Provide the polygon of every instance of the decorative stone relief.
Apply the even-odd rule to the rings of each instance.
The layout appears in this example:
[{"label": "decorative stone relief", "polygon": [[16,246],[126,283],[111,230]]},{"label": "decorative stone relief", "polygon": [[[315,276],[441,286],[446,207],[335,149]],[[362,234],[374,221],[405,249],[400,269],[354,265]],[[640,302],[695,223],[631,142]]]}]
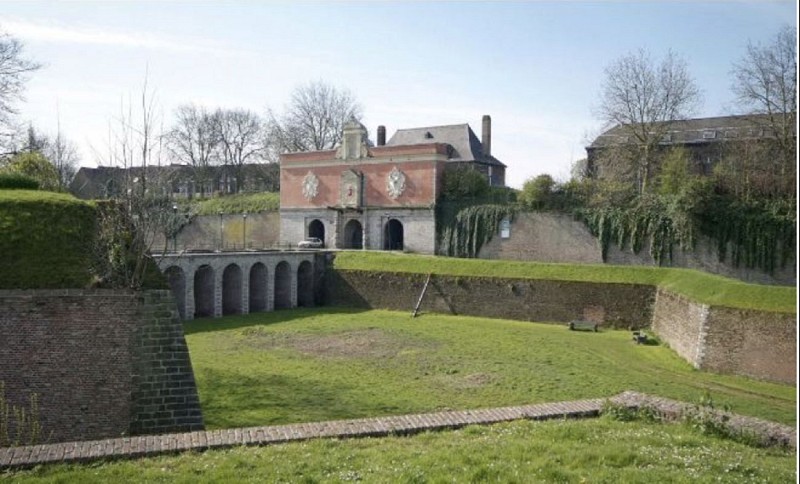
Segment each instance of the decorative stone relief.
[{"label": "decorative stone relief", "polygon": [[395,166],[387,177],[386,186],[388,194],[392,199],[397,199],[404,191],[406,187],[406,175]]},{"label": "decorative stone relief", "polygon": [[318,195],[319,180],[316,175],[309,171],[303,180],[302,185],[302,191],[303,195],[306,199],[310,201]]},{"label": "decorative stone relief", "polygon": [[341,188],[340,197],[342,206],[356,208],[361,206],[362,196],[362,174],[353,170],[346,170],[342,173],[341,182]]}]

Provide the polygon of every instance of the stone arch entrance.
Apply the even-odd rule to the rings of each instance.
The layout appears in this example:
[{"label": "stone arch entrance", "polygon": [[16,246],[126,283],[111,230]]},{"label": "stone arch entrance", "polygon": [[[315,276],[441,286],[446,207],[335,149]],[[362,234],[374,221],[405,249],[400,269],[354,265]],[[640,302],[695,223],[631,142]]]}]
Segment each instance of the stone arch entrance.
[{"label": "stone arch entrance", "polygon": [[363,228],[361,223],[355,219],[351,219],[345,224],[344,231],[344,248],[349,249],[363,249]]},{"label": "stone arch entrance", "polygon": [[251,267],[249,278],[249,313],[260,312],[267,310],[267,271],[266,267],[263,263],[259,262]]},{"label": "stone arch entrance", "polygon": [[202,265],[195,271],[194,278],[194,290],[195,318],[202,317],[214,317],[214,304],[215,300],[214,287],[214,271],[212,267],[208,265]]},{"label": "stone arch entrance", "polygon": [[186,319],[185,309],[186,297],[186,284],[184,271],[179,266],[171,266],[164,271],[173,296],[177,304],[179,315],[182,320]]},{"label": "stone arch entrance", "polygon": [[401,222],[396,219],[389,219],[384,227],[384,250],[403,250],[404,242],[404,228]]},{"label": "stone arch entrance", "polygon": [[274,309],[286,309],[292,307],[291,298],[291,272],[289,264],[285,261],[281,261],[275,268],[274,301]]},{"label": "stone arch entrance", "polygon": [[324,242],[325,242],[325,228],[323,222],[317,219],[314,219],[309,223],[308,228],[308,238],[317,238]]},{"label": "stone arch entrance", "polygon": [[242,270],[237,264],[230,264],[223,270],[222,291],[222,311],[223,315],[238,314],[242,314]]},{"label": "stone arch entrance", "polygon": [[313,273],[312,264],[307,261],[302,261],[298,267],[297,280],[297,305],[304,307],[312,307],[314,302]]}]

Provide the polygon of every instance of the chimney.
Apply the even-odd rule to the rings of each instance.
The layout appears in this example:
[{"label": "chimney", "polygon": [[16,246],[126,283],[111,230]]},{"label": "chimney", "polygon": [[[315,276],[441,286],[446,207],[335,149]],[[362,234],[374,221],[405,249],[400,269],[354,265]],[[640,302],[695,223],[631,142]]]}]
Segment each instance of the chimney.
[{"label": "chimney", "polygon": [[386,130],[385,126],[381,125],[379,125],[377,131],[377,146],[384,146],[386,142]]},{"label": "chimney", "polygon": [[482,147],[484,156],[491,156],[491,119],[489,115],[484,115],[482,119]]}]

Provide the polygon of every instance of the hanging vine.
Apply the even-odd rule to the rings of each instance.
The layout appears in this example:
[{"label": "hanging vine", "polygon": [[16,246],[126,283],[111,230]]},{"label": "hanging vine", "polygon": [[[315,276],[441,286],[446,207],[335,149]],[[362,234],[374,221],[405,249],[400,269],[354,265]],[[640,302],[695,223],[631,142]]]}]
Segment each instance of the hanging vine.
[{"label": "hanging vine", "polygon": [[694,250],[698,234],[710,237],[717,246],[719,261],[724,262],[727,258],[734,267],[758,268],[772,274],[777,267],[783,267],[795,256],[796,222],[793,207],[785,203],[745,202],[722,197],[710,197],[700,202],[690,202],[687,197],[645,195],[636,198],[626,206],[581,207],[575,210],[576,216],[584,222],[600,243],[603,261],[607,258],[609,246],[613,242],[621,249],[629,248],[633,253],[639,253],[649,241],[649,255],[660,265],[672,261],[675,246],[685,251]]},{"label": "hanging vine", "polygon": [[516,210],[511,205],[491,205],[474,205],[463,208],[454,215],[440,221],[439,239],[442,253],[448,256],[475,258],[484,244],[488,242],[499,229],[501,221],[506,218],[512,220]]}]

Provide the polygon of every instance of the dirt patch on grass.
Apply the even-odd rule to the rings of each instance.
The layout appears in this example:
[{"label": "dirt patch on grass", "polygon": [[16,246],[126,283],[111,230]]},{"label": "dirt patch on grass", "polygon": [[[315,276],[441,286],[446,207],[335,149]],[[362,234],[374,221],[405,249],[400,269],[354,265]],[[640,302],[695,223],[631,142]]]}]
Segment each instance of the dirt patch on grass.
[{"label": "dirt patch on grass", "polygon": [[383,330],[379,328],[371,328],[326,334],[290,333],[277,333],[267,332],[256,328],[252,328],[245,333],[249,345],[265,350],[281,348],[289,349],[312,356],[338,358],[383,358],[394,357],[401,353],[433,346],[432,342],[415,340],[403,335]]}]

